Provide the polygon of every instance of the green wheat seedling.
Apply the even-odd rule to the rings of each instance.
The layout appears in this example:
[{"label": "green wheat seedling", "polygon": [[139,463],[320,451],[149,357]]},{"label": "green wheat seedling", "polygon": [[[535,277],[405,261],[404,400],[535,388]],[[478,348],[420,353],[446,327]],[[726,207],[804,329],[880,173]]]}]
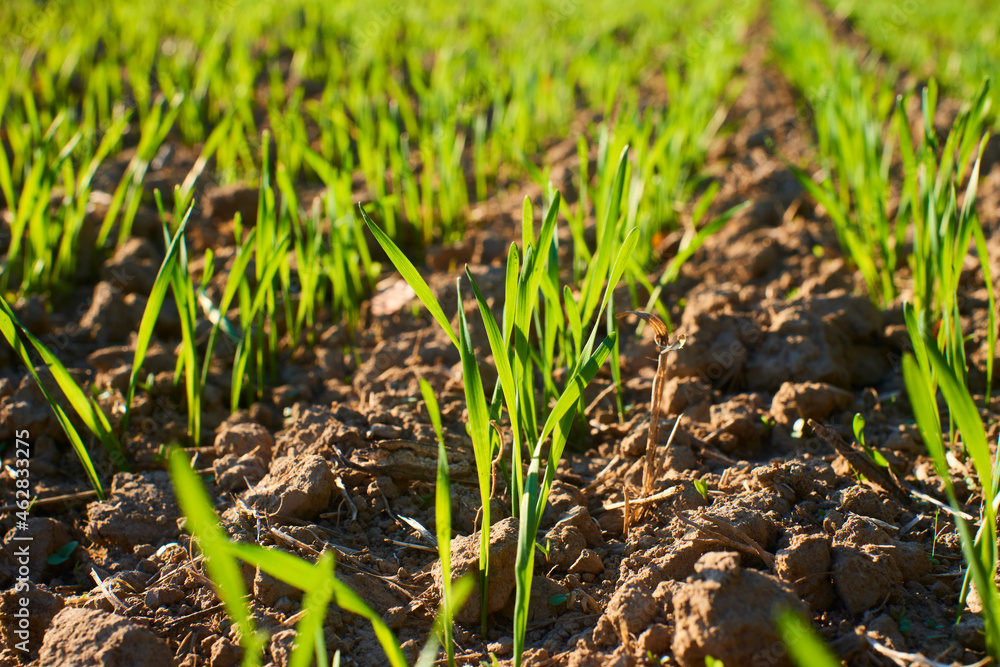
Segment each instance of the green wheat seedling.
[{"label": "green wheat seedling", "polygon": [[436,636],[445,649],[447,664],[451,667],[455,665],[455,647],[453,635],[453,618],[456,611],[461,608],[468,595],[472,592],[474,581],[471,577],[464,577],[457,582],[451,582],[451,496],[447,451],[444,441],[440,413],[437,401],[428,382],[421,377],[420,387],[438,442],[438,456],[435,495],[435,515],[437,544],[442,571],[442,598],[438,618],[435,624],[435,631],[425,647],[418,664],[432,665],[438,652],[433,640]]},{"label": "green wheat seedling", "polygon": [[335,553],[326,550],[314,564],[280,550],[266,548],[259,545],[231,541],[220,524],[209,497],[183,450],[173,448],[169,454],[170,471],[181,509],[187,520],[186,528],[198,541],[199,548],[205,556],[205,567],[228,614],[239,628],[244,654],[243,665],[260,665],[261,651],[266,643],[266,635],[257,630],[255,621],[246,601],[246,590],[238,559],[306,592],[302,602],[302,616],[296,627],[296,641],[289,664],[295,667],[308,667],[314,657],[318,665],[328,664],[322,627],[328,605],[333,602],[343,609],[367,619],[371,624],[390,664],[394,667],[405,667],[406,661],[397,639],[381,618],[352,590],[334,577]]},{"label": "green wheat seedling", "polygon": [[[612,331],[595,350],[597,333],[613,289],[630,263],[637,239],[635,229],[622,235],[620,218],[614,201],[620,201],[620,194],[608,205],[609,218],[593,262],[600,268],[592,273],[579,302],[566,290],[566,311],[572,312],[576,353],[570,359],[566,382],[551,408],[536,403],[535,368],[552,367],[542,356],[555,353],[543,343],[549,338],[534,314],[539,301],[544,299],[546,311],[562,311],[558,290],[542,288],[554,258],[553,247],[560,196],[555,192],[535,244],[529,231],[523,229],[525,249],[523,265],[514,243],[508,255],[505,304],[502,325],[496,321],[472,274],[467,270],[497,367],[498,381],[493,401],[487,406],[463,308],[459,308],[459,334],[455,333],[442,308],[415,267],[362,209],[362,215],[376,239],[434,318],[459,348],[462,358],[469,415],[484,510],[480,559],[481,584],[488,575],[488,538],[491,464],[499,442],[491,440],[490,419],[499,421],[501,405],[507,407],[513,440],[508,483],[519,523],[518,558],[515,566],[516,588],[514,640],[515,664],[519,664],[526,634],[529,591],[533,574],[535,538],[551,485],[585,387],[614,349],[617,336]],[[617,184],[623,185],[627,150],[622,153]],[[531,346],[533,323],[542,343],[540,350]],[[592,322],[590,337],[583,343],[582,328]],[[543,446],[549,444],[548,457],[543,457]],[[544,422],[539,422],[539,407],[543,409]],[[483,594],[483,622],[487,605]]]},{"label": "green wheat seedling", "polygon": [[[913,271],[914,290],[913,307],[915,317],[925,328],[938,321],[938,346],[958,378],[966,384],[965,340],[961,328],[959,293],[962,268],[971,242],[974,241],[988,296],[986,397],[990,397],[997,335],[995,300],[984,230],[976,212],[976,205],[982,158],[989,135],[982,132],[988,101],[989,82],[984,82],[976,98],[962,110],[948,134],[944,146],[940,148],[933,125],[938,87],[933,81],[922,92],[924,135],[920,143],[915,145],[905,115],[898,109],[897,118],[905,175],[900,214],[913,218],[913,251],[909,261]],[[956,192],[967,179],[962,204],[958,204]]]},{"label": "green wheat seedling", "polygon": [[[201,425],[201,397],[203,392],[195,336],[198,306],[193,281],[189,271],[186,243],[182,234],[180,234],[176,261],[172,263],[171,289],[178,309],[181,326],[181,353],[178,357],[175,371],[174,386],[179,384],[182,373],[185,381],[185,393],[187,401],[188,429],[189,438],[196,447],[200,443]],[[169,247],[172,241],[160,194],[157,189],[154,194],[162,222],[165,245]],[[178,207],[182,205],[179,185],[175,190],[175,200]],[[176,217],[181,210],[175,210]],[[191,213],[189,208],[185,218]]]},{"label": "green wheat seedling", "polygon": [[123,432],[128,429],[136,389],[138,385],[143,362],[151,344],[155,325],[168,291],[174,281],[175,269],[183,242],[184,232],[193,208],[189,208],[187,214],[182,218],[172,238],[168,244],[166,254],[155,279],[141,319],[137,334],[128,388],[125,399],[125,409],[121,421]]},{"label": "green wheat seedling", "polygon": [[822,175],[819,183],[796,165],[788,165],[808,193],[824,207],[833,222],[841,246],[863,276],[872,300],[884,307],[898,294],[895,275],[906,230],[906,221],[890,217],[887,204],[891,195],[889,173],[894,152],[894,136],[888,128],[895,97],[890,76],[879,80],[870,61],[859,66],[855,51],[837,45],[820,14],[799,0],[781,0],[775,10],[775,45],[782,69],[805,96],[814,113]]},{"label": "green wheat seedling", "polygon": [[[914,11],[900,11],[899,4],[890,0],[850,0],[846,2],[826,3],[840,16],[850,17],[852,23],[879,51],[923,79],[936,79],[947,85],[957,98],[974,96],[984,78],[996,75],[996,64],[1000,59],[1000,48],[995,40],[984,38],[985,33],[1000,22],[1000,8],[990,2],[970,11],[967,5],[948,3],[926,3],[912,6]],[[991,90],[993,125],[997,124],[996,110],[1000,109],[1000,88]]]},{"label": "green wheat seedling", "polygon": [[118,245],[124,243],[131,235],[131,229],[140,205],[144,179],[150,165],[174,124],[184,97],[181,93],[172,98],[168,104],[166,100],[161,98],[154,105],[151,113],[142,121],[139,144],[133,158],[129,163],[124,176],[118,184],[97,236],[96,246],[103,247],[114,225],[118,224]]},{"label": "green wheat seedling", "polygon": [[[84,128],[77,129],[61,147],[59,137],[65,128],[72,125],[65,113],[60,113],[37,143],[30,135],[10,142],[14,145],[22,143],[30,158],[21,168],[22,177],[16,178],[5,151],[0,150],[0,187],[11,215],[11,240],[5,256],[6,270],[0,278],[0,290],[8,287],[12,275],[23,292],[45,292],[73,279],[77,270],[78,246],[97,169],[119,142],[128,122],[128,113],[113,122],[96,146],[89,142]],[[60,203],[53,212],[52,203],[55,198]],[[17,129],[12,129],[9,136],[17,135]],[[54,198],[61,190],[62,197]]]},{"label": "green wheat seedling", "polygon": [[[970,580],[975,586],[983,605],[987,653],[996,660],[1000,653],[1000,594],[996,585],[997,554],[996,514],[1000,503],[1000,477],[997,473],[997,457],[991,454],[982,420],[968,390],[937,347],[937,342],[924,330],[913,340],[915,355],[907,354],[903,360],[903,375],[909,397],[921,436],[932,458],[937,473],[944,483],[961,541],[964,558],[968,568],[960,600],[964,603]],[[959,433],[965,450],[970,457],[982,490],[982,502],[979,528],[974,532],[962,515],[953,484],[935,396],[935,387],[939,388],[947,404],[950,418]]]},{"label": "green wheat seedling", "polygon": [[90,483],[100,499],[104,498],[103,490],[89,454],[81,437],[58,401],[50,394],[35,369],[35,363],[23,341],[28,342],[48,368],[60,389],[85,426],[103,445],[118,469],[129,470],[126,458],[107,418],[93,397],[81,388],[62,363],[40,340],[24,328],[5,299],[0,295],[0,331],[32,376],[58,419],[82,465]]}]

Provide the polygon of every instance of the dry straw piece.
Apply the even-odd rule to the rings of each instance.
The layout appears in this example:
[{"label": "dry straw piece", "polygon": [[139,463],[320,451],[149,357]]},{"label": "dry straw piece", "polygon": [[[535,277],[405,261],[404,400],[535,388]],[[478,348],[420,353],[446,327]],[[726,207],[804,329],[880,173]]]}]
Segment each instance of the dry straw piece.
[{"label": "dry straw piece", "polygon": [[[621,319],[627,315],[634,315],[645,321],[654,331],[656,344],[659,351],[656,373],[654,377],[651,400],[651,418],[644,465],[642,497],[647,497],[652,494],[654,481],[658,476],[657,455],[659,437],[659,416],[667,370],[666,353],[681,349],[687,340],[685,334],[679,334],[674,343],[670,343],[667,326],[657,315],[640,311],[625,311],[617,316]],[[671,442],[679,422],[679,417],[671,434]]]}]

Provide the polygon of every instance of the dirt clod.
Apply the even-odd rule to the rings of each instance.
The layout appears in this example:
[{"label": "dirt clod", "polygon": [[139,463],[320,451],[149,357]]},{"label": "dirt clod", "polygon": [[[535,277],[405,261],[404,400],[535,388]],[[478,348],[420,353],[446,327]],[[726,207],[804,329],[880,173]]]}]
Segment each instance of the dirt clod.
[{"label": "dirt clod", "polygon": [[709,654],[727,665],[754,664],[764,655],[776,660],[767,664],[791,665],[774,625],[773,614],[778,609],[784,607],[800,610],[802,606],[794,592],[779,580],[771,575],[741,567],[739,554],[729,552],[712,552],[702,557],[695,566],[696,574],[678,590],[673,599],[676,628],[672,642],[673,654],[681,666],[701,667]]},{"label": "dirt clod", "polygon": [[311,518],[327,508],[336,481],[329,465],[322,457],[312,454],[295,457],[284,457],[274,460],[269,473],[253,488],[245,494],[244,499],[248,504],[268,513],[303,519]]},{"label": "dirt clod", "polygon": [[823,420],[835,411],[846,409],[854,400],[853,393],[826,383],[816,382],[800,383],[784,382],[776,394],[771,405],[770,414],[778,423],[789,425],[800,419],[810,419]]},{"label": "dirt clod", "polygon": [[39,663],[46,665],[59,665],[63,667],[89,667],[93,665],[101,665],[105,667],[132,667],[139,664],[150,667],[173,667],[175,663],[173,654],[166,642],[156,636],[148,629],[119,615],[91,609],[75,608],[63,608],[53,619],[39,652]]},{"label": "dirt clod", "polygon": [[[500,610],[505,606],[515,586],[514,573],[517,545],[518,523],[517,519],[510,517],[492,525],[490,530],[489,575],[487,612],[492,613]],[[476,534],[452,539],[452,578],[456,579],[469,572],[477,576],[479,565],[480,535]],[[473,623],[479,620],[481,593],[478,583],[463,608],[455,615],[456,619],[464,623]],[[436,587],[440,592],[442,584],[441,568],[439,563],[434,566],[433,575]]]},{"label": "dirt clod", "polygon": [[268,462],[271,458],[274,441],[269,431],[258,423],[247,422],[233,425],[220,431],[214,441],[218,454],[234,454],[238,456],[253,453],[260,457],[261,461]]}]

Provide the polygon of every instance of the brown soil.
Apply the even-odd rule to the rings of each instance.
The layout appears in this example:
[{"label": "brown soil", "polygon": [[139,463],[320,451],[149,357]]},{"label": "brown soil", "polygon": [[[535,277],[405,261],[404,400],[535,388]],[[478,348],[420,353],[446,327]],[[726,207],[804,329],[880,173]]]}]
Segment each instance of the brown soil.
[{"label": "brown soil", "polygon": [[[923,654],[941,662],[974,662],[984,654],[975,598],[956,626],[963,563],[950,517],[901,489],[862,480],[830,438],[793,433],[798,419],[814,419],[851,443],[851,418],[860,411],[867,421],[866,439],[897,468],[905,485],[943,500],[943,492],[912,423],[900,375],[900,359],[908,343],[899,307],[879,312],[839,253],[831,223],[809,201],[781,158],[808,163],[813,151],[808,111],[765,55],[764,36],[754,37],[740,73],[745,85],[727,120],[734,130],[716,147],[707,170],[722,182],[717,210],[748,199],[755,202],[707,243],[663,297],[688,345],[670,356],[660,432],[664,441],[678,415],[682,422],[669,448],[661,442],[663,463],[654,501],[638,505],[656,353],[651,334],[622,337],[625,414],[616,415],[611,394],[596,402],[558,471],[538,542],[550,546],[537,563],[528,636],[528,665],[642,665],[666,655],[668,664],[702,666],[710,655],[730,666],[789,664],[771,617],[783,605],[800,609],[849,665],[891,665],[875,646]],[[340,577],[391,625],[412,661],[423,644],[439,599],[435,550],[403,517],[434,530],[435,438],[417,386],[421,376],[431,383],[441,405],[451,463],[455,570],[476,568],[479,504],[457,352],[430,317],[412,318],[413,294],[392,273],[369,302],[367,327],[354,335],[327,322],[315,348],[290,351],[269,399],[228,415],[228,367],[213,370],[206,393],[203,446],[195,455],[196,468],[213,474],[210,491],[230,535],[309,557],[334,548]],[[83,494],[36,504],[31,521],[31,658],[34,665],[236,665],[241,655],[237,637],[187,536],[158,447],[185,438],[185,417],[172,384],[180,322],[172,305],[156,325],[159,342],[144,362],[154,381],[137,399],[136,424],[126,441],[134,472],[115,474],[105,503]],[[114,394],[126,388],[132,353],[128,345],[162,256],[154,210],[146,207],[136,225],[137,237],[82,278],[84,287],[49,312],[37,297],[18,304],[19,317],[87,381]],[[30,376],[16,374],[9,351],[0,349],[0,440],[10,440],[14,429],[30,431],[34,491],[43,499],[83,491],[86,482],[58,424]],[[529,185],[475,205],[472,216],[482,227],[464,243],[430,249],[426,262],[446,312],[455,312],[454,275],[468,261],[487,296],[502,303],[503,259],[524,194],[541,195]],[[476,600],[461,611],[455,637],[464,663],[510,658],[516,524],[509,517],[509,498],[494,503],[488,628],[481,635]],[[287,665],[301,592],[249,567],[244,573],[257,622],[272,635],[264,661]],[[207,191],[192,224],[193,247],[217,246],[230,237],[233,214],[253,219],[257,191],[238,187]],[[14,518],[9,508],[0,515],[0,576],[3,643],[0,665],[21,664],[17,653]],[[381,665],[385,661],[368,622],[332,607],[324,627],[329,651],[341,649],[344,665]],[[972,383],[984,383],[986,301],[981,272],[970,269],[965,279]],[[981,185],[982,217],[990,228],[994,276],[1000,276],[997,234],[1000,165],[994,155]],[[555,180],[572,184],[576,152],[557,145],[548,152]],[[184,178],[192,153],[180,148],[152,177],[165,184]],[[52,565],[46,559],[72,540],[81,541],[67,561]],[[611,383],[606,368],[586,392],[589,404]],[[957,479],[968,512],[976,514],[976,489]],[[92,451],[106,480],[114,467],[95,447]],[[233,259],[232,246],[216,250],[219,271]],[[490,356],[483,331],[475,331],[482,360]],[[987,413],[989,438],[997,437],[997,412]],[[623,289],[615,294],[619,310],[632,307]],[[13,503],[13,485],[4,484],[4,503]],[[475,328],[475,303],[462,303]],[[624,489],[636,490],[623,508]]]}]

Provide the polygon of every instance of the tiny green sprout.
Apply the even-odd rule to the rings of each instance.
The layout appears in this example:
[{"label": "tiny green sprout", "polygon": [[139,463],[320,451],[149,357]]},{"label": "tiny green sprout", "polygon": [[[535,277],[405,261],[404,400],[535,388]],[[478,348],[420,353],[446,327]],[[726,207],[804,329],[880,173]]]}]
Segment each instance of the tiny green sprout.
[{"label": "tiny green sprout", "polygon": [[560,593],[552,596],[549,598],[548,603],[553,606],[557,606],[565,603],[568,599],[568,595]]},{"label": "tiny green sprout", "polygon": [[865,445],[864,434],[864,428],[866,423],[864,417],[859,413],[855,413],[853,420],[853,431],[856,438],[860,444]]},{"label": "tiny green sprout", "polygon": [[79,541],[73,540],[64,545],[64,546],[54,553],[50,554],[47,559],[47,563],[51,565],[58,565],[63,563],[68,560],[73,552],[79,544]]},{"label": "tiny green sprout", "polygon": [[769,431],[772,429],[775,424],[775,420],[769,415],[764,414],[760,418],[762,423],[766,430]]},{"label": "tiny green sprout", "polygon": [[548,559],[549,549],[551,545],[550,540],[547,540],[545,547],[539,542],[536,541],[536,546],[541,553],[546,557],[546,561]]},{"label": "tiny green sprout", "polygon": [[707,503],[708,499],[708,486],[705,480],[697,479],[693,480],[693,484],[697,490],[705,500]]},{"label": "tiny green sprout", "polygon": [[823,258],[825,255],[825,251],[822,246],[817,244],[813,246],[811,250],[813,255],[818,258]]},{"label": "tiny green sprout", "polygon": [[705,663],[706,667],[724,667],[724,662],[712,656],[705,656]]},{"label": "tiny green sprout", "polygon": [[853,420],[853,430],[855,437],[865,452],[875,463],[881,467],[886,468],[890,467],[888,460],[879,452],[866,444],[864,436],[865,420],[861,413],[856,413]]}]

